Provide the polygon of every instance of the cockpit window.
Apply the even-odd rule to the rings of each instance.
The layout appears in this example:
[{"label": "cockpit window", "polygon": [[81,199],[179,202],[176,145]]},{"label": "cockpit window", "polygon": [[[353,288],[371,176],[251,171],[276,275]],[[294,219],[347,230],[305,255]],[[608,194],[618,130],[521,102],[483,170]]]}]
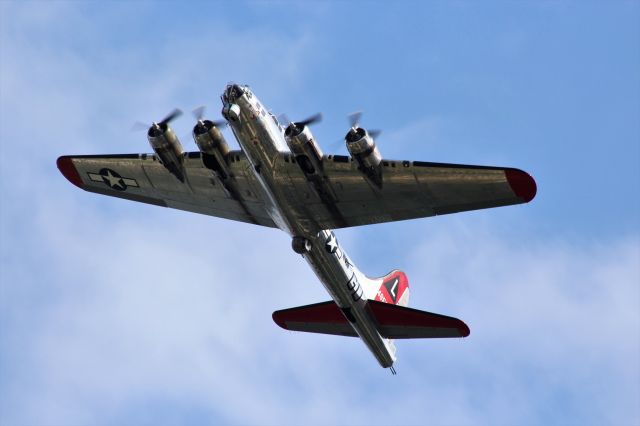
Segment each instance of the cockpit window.
[{"label": "cockpit window", "polygon": [[224,94],[224,96],[226,100],[231,102],[240,97],[245,93],[244,89],[239,85],[235,84],[228,84]]}]

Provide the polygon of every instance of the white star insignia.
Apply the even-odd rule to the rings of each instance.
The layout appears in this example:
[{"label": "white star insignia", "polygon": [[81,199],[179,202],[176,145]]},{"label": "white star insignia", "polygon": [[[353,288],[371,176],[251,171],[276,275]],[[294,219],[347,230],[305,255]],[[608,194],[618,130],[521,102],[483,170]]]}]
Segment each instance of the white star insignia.
[{"label": "white star insignia", "polygon": [[111,173],[111,170],[107,170],[107,174],[102,176],[105,180],[105,184],[106,182],[110,187],[115,188],[115,187],[122,188],[123,186],[123,182],[121,177],[115,176]]},{"label": "white star insignia", "polygon": [[332,233],[327,240],[326,243],[326,250],[330,253],[335,253],[338,247],[338,245],[334,235]]}]

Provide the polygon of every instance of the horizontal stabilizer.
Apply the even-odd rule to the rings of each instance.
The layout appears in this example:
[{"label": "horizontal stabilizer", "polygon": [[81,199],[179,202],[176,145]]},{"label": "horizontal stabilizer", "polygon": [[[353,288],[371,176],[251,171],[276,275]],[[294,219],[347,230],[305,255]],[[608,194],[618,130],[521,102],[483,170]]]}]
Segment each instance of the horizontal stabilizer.
[{"label": "horizontal stabilizer", "polygon": [[320,303],[276,311],[272,315],[273,320],[282,328],[293,331],[299,331],[355,337],[359,337],[334,301],[328,301]]},{"label": "horizontal stabilizer", "polygon": [[367,302],[367,305],[378,324],[378,330],[383,337],[394,339],[426,338],[467,337],[470,333],[468,326],[462,321],[456,318],[391,304],[371,300]]},{"label": "horizontal stabilizer", "polygon": [[[376,323],[378,330],[383,337],[393,339],[426,338],[464,337],[469,336],[470,330],[463,321],[455,318],[391,304],[370,300],[367,303],[371,317]],[[339,308],[333,301],[320,303],[287,309],[274,312],[272,316],[274,321],[281,327],[288,330],[357,337],[356,333]]]}]

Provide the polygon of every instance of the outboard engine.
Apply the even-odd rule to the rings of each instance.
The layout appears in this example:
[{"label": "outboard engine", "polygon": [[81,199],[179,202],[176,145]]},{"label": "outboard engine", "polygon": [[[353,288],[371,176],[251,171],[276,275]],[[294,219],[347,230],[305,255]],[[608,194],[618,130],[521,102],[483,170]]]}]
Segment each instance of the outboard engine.
[{"label": "outboard engine", "polygon": [[353,159],[357,162],[361,171],[373,182],[380,188],[382,185],[382,169],[381,165],[382,159],[381,155],[373,139],[364,128],[356,127],[352,127],[345,137],[346,146]]},{"label": "outboard engine", "polygon": [[182,182],[184,182],[184,174],[183,163],[184,151],[181,144],[173,131],[168,125],[169,120],[165,119],[159,123],[154,123],[149,129],[147,135],[149,143],[156,154],[161,164],[171,173]]}]

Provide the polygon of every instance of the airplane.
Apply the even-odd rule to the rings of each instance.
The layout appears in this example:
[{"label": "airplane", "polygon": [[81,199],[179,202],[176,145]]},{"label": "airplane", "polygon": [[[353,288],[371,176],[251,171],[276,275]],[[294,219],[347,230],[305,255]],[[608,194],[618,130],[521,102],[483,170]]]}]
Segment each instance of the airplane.
[{"label": "airplane", "polygon": [[[305,259],[331,297],[330,301],[275,311],[272,316],[276,324],[286,330],[359,337],[383,368],[388,368],[395,375],[396,339],[467,337],[470,333],[469,327],[461,320],[408,307],[410,290],[407,275],[395,269],[383,277],[371,278],[362,273],[340,245],[333,229],[419,218],[531,202],[538,189],[533,178],[522,169],[383,159],[374,139],[377,133],[359,126],[360,114],[354,114],[344,142],[350,155],[324,155],[309,128],[321,119],[320,113],[303,121],[282,123],[264,105],[247,85],[229,83],[221,96],[223,121],[203,119],[203,107],[194,111],[197,120],[192,135],[199,151],[185,152],[169,123],[183,113],[178,109],[148,127],[146,134],[154,154],[86,155],[62,156],[57,159],[57,166],[66,179],[83,190],[124,199],[280,229],[289,234],[293,251]],[[230,127],[241,149],[231,150],[220,130],[225,124]]]}]

